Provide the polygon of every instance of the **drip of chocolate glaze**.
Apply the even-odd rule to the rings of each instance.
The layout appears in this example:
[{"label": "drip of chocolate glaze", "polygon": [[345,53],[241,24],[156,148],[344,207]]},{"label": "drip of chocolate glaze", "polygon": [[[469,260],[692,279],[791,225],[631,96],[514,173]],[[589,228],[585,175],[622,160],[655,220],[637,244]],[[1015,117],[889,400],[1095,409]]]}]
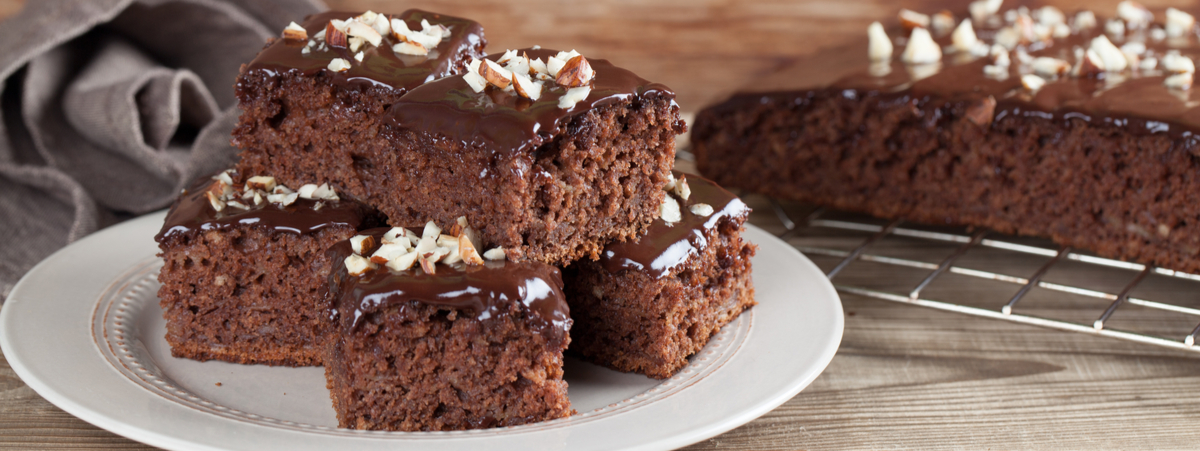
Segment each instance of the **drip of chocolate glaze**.
[{"label": "drip of chocolate glaze", "polygon": [[[566,119],[586,113],[594,108],[621,102],[631,97],[662,96],[674,100],[674,92],[664,85],[647,81],[627,70],[615,66],[606,60],[589,58],[588,62],[596,73],[589,96],[567,110],[557,105],[567,89],[550,81],[546,82],[537,102],[489,86],[477,94],[460,75],[449,77],[415,88],[388,109],[389,123],[396,128],[436,134],[448,139],[497,152],[530,151],[548,141],[568,123]],[[531,60],[539,58],[545,61],[559,51],[546,49],[521,49],[517,54],[527,54]],[[496,61],[503,53],[487,56]]]},{"label": "drip of chocolate glaze", "polygon": [[238,226],[251,226],[268,227],[275,231],[300,235],[312,233],[331,226],[347,225],[357,229],[375,224],[376,213],[369,207],[351,200],[325,201],[298,199],[290,205],[282,206],[267,202],[257,205],[250,205],[248,210],[228,206],[219,212],[214,209],[205,195],[206,188],[213,182],[207,177],[202,177],[176,199],[169,212],[162,228],[155,238],[160,243],[173,236]]},{"label": "drip of chocolate glaze", "polygon": [[[785,101],[803,105],[819,98],[876,99],[882,107],[908,103],[931,127],[956,118],[952,111],[961,110],[990,96],[997,100],[993,118],[998,121],[1008,117],[1035,117],[1064,122],[1079,120],[1094,124],[1120,127],[1129,133],[1143,135],[1163,133],[1174,139],[1196,141],[1200,128],[1200,89],[1180,90],[1166,87],[1163,80],[1169,75],[1160,68],[1154,71],[1130,70],[1120,73],[1078,77],[1067,75],[1049,78],[1044,86],[1036,92],[1030,92],[1021,85],[1021,65],[1013,52],[1006,78],[999,79],[985,76],[983,68],[990,63],[990,58],[947,52],[940,63],[930,66],[911,66],[896,61],[872,65],[867,59],[867,42],[863,40],[851,45],[824,51],[755,83],[717,109],[744,107],[749,104]],[[1074,48],[1088,49],[1092,39],[1103,34],[1103,19],[1097,27],[1048,42],[1031,44],[1026,47],[1031,57],[1053,57],[1075,64]],[[1134,40],[1144,41],[1148,54],[1160,59],[1169,50],[1177,50],[1195,60],[1200,59],[1200,45],[1195,34],[1156,41],[1144,30],[1130,31],[1125,38],[1112,41],[1117,47]],[[978,37],[985,42],[993,42],[997,27],[976,29]],[[937,39],[939,45],[949,46],[949,35]],[[902,53],[903,45],[898,45],[892,60]]]},{"label": "drip of chocolate glaze", "polygon": [[[451,75],[455,70],[453,64],[484,46],[483,30],[480,24],[470,20],[411,9],[395,17],[406,22],[410,29],[420,30],[422,18],[435,25],[443,25],[449,29],[451,35],[425,56],[397,54],[391,50],[396,41],[394,37],[386,36],[379,46],[364,45],[360,50],[365,55],[361,63],[348,48],[328,48],[323,51],[316,50],[316,44],[307,55],[301,52],[308,41],[278,39],[266,48],[246,67],[245,71],[260,71],[274,77],[284,72],[297,71],[305,75],[313,75],[322,71],[330,72],[327,68],[332,59],[341,58],[351,62],[351,68],[342,72],[331,73],[331,79],[336,85],[377,86],[408,90],[427,82]],[[349,12],[324,12],[307,17],[302,25],[310,38],[324,29],[331,19],[344,20],[359,14]]]},{"label": "drip of chocolate glaze", "polygon": [[[655,278],[662,278],[685,263],[689,258],[704,251],[708,244],[707,236],[724,220],[744,220],[750,211],[749,207],[737,197],[713,182],[700,176],[675,171],[676,178],[686,178],[691,194],[688,200],[680,203],[681,221],[669,224],[659,217],[654,220],[645,235],[635,242],[614,243],[607,246],[601,256],[600,263],[613,274],[623,270],[643,271]],[[689,207],[701,203],[713,206],[714,213],[707,217],[700,216],[691,212]]]},{"label": "drip of chocolate glaze", "polygon": [[[509,314],[514,303],[525,312],[532,328],[553,343],[560,344],[566,340],[571,321],[564,297],[561,271],[556,267],[538,262],[487,261],[482,265],[438,264],[436,274],[428,274],[417,267],[404,271],[393,271],[382,265],[359,276],[350,276],[342,261],[353,253],[349,241],[342,241],[331,247],[328,253],[335,266],[329,277],[329,297],[335,310],[332,315],[349,333],[356,329],[365,317],[388,306],[403,308],[411,301],[465,312],[482,321]],[[381,243],[386,227],[360,232],[375,237],[375,243]],[[362,254],[370,255],[375,249],[368,249]]]}]

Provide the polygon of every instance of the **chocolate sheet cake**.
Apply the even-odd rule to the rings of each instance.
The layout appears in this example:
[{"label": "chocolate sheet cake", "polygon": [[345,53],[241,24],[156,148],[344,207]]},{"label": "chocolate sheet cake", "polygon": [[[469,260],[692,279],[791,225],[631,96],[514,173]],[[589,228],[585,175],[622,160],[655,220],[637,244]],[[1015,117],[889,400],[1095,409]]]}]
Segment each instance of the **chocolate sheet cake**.
[{"label": "chocolate sheet cake", "polygon": [[678,180],[672,188],[672,201],[678,206],[665,208],[664,216],[654,221],[646,234],[634,241],[609,244],[598,261],[581,261],[565,268],[566,294],[574,321],[571,350],[596,363],[619,370],[637,372],[656,378],[668,378],[687,364],[687,358],[701,349],[718,329],[755,304],[750,259],[755,253],[755,246],[742,240],[741,233],[750,210],[740,199],[712,182],[698,176],[676,173]]},{"label": "chocolate sheet cake", "polygon": [[[233,143],[241,149],[240,174],[274,174],[283,184],[322,183],[331,181],[327,173],[355,171],[363,163],[355,157],[387,142],[380,134],[386,108],[412,89],[424,83],[461,72],[472,57],[480,57],[486,44],[481,26],[473,21],[417,10],[408,10],[396,16],[371,13],[326,12],[308,17],[301,25],[284,29],[284,38],[272,40],[241,72],[234,88],[243,112],[233,133]],[[412,47],[421,41],[430,46],[424,54]],[[374,45],[366,39],[379,38]]]},{"label": "chocolate sheet cake", "polygon": [[[243,167],[279,174],[284,181],[312,176],[376,207],[388,215],[390,224],[448,223],[465,214],[477,220],[481,239],[486,246],[501,246],[514,258],[526,258],[561,265],[582,257],[596,258],[604,242],[633,238],[647,228],[663,197],[659,187],[666,181],[674,156],[674,137],[686,129],[669,88],[652,83],[600,59],[586,59],[576,53],[534,49],[492,55],[488,61],[473,60],[467,74],[443,78],[412,89],[374,119],[388,123],[377,133],[361,134],[341,145],[319,146],[263,158],[244,151]],[[513,69],[520,77],[513,83]]]},{"label": "chocolate sheet cake", "polygon": [[1089,249],[1101,254],[1200,274],[1200,208],[1191,195],[1200,191],[1200,146],[1196,133],[1200,128],[1200,97],[1192,87],[1195,57],[1200,55],[1194,18],[1174,9],[1158,17],[1134,2],[1122,2],[1115,19],[1104,20],[1085,10],[1070,17],[1053,8],[1001,10],[999,1],[972,2],[970,23],[957,22],[947,11],[931,17],[908,11],[890,34],[876,24],[871,40],[820,53],[697,115],[692,140],[700,171],[720,183],[773,196],[922,222],[981,226],[1002,232],[1049,237],[1064,245]]},{"label": "chocolate sheet cake", "polygon": [[[445,245],[458,239],[426,228],[429,246],[416,239],[397,248],[396,242],[409,239],[388,229],[375,229],[331,247],[328,260],[336,262],[329,277],[332,312],[329,338],[324,349],[328,384],[341,427],[377,430],[424,431],[475,429],[517,425],[564,417],[571,414],[562,368],[562,353],[569,343],[570,313],[563,298],[561,272],[556,268],[536,261],[515,262],[474,258],[460,246],[437,258],[442,261],[415,263],[403,256],[423,252],[439,241]],[[433,250],[420,256],[438,255]]]},{"label": "chocolate sheet cake", "polygon": [[331,266],[324,251],[332,244],[353,236],[359,229],[383,224],[375,210],[353,201],[332,199],[334,193],[326,191],[321,198],[304,198],[264,177],[250,179],[257,189],[232,185],[228,172],[217,180],[203,179],[175,201],[157,238],[164,264],[159,274],[159,296],[167,328],[166,338],[174,356],[193,359],[294,366],[319,365],[323,338],[323,296],[326,278]]}]

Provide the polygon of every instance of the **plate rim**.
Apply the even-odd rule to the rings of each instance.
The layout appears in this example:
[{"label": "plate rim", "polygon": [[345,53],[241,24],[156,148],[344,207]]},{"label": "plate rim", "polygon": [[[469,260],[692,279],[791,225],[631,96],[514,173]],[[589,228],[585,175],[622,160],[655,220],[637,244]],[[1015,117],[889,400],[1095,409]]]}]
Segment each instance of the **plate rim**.
[{"label": "plate rim", "polygon": [[[23,328],[16,324],[17,316],[30,309],[37,311],[37,291],[64,290],[38,285],[48,273],[73,263],[63,260],[81,253],[93,258],[87,251],[111,246],[109,240],[130,234],[144,246],[147,240],[157,253],[157,246],[152,239],[153,232],[139,236],[135,233],[144,229],[156,231],[167,211],[163,210],[108,227],[60,249],[33,267],[14,286],[0,312],[0,346],[10,365],[23,382],[52,404],[89,423],[133,440],[170,449],[210,450],[251,448],[239,443],[226,443],[220,446],[181,437],[178,428],[167,431],[132,424],[132,419],[123,421],[113,412],[99,411],[55,385],[52,379],[43,380],[39,375],[39,357],[26,361],[27,346],[17,334]],[[782,252],[780,258],[791,258],[807,276],[820,275],[805,282],[817,282],[805,287],[807,301],[815,298],[829,308],[824,319],[830,327],[824,341],[813,347],[801,376],[776,387],[756,402],[703,424],[640,442],[629,449],[668,449],[692,444],[731,430],[765,414],[792,398],[822,373],[838,350],[844,330],[844,315],[839,296],[827,278],[810,260],[789,244],[751,224],[747,224],[743,237],[769,252]],[[105,293],[140,261],[146,259],[144,251],[118,254],[115,259],[121,263],[97,270],[85,284],[95,295],[77,294],[83,300],[57,301],[84,303],[84,323],[90,323],[95,309],[103,303],[99,296]],[[84,327],[89,345],[79,349],[70,349],[75,357],[84,357],[81,366],[102,362],[122,383],[151,394],[127,379],[102,358],[89,327]],[[238,424],[213,416],[206,423],[211,427],[223,424],[268,436],[294,435],[292,443],[303,444],[306,432],[279,432],[275,429],[253,424]],[[360,438],[337,437],[338,441],[358,441],[359,445],[383,444],[390,447],[406,446],[408,442],[365,436]],[[444,443],[466,447],[481,439],[496,440],[494,435],[448,437]],[[504,443],[537,438],[542,432],[506,436]],[[768,270],[755,264],[754,274],[761,274]],[[586,428],[595,428],[611,421],[604,420]],[[435,441],[422,441],[423,446],[437,446]],[[45,358],[49,360],[68,358],[64,355]],[[756,279],[756,292],[763,285]],[[89,352],[94,362],[86,362]],[[569,446],[567,440],[560,447]]]}]

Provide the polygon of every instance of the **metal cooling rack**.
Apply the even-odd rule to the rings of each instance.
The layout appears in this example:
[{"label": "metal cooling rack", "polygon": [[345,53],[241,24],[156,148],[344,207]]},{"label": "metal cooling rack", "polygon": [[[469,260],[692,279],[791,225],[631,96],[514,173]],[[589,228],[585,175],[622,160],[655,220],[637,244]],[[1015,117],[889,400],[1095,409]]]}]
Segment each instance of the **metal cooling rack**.
[{"label": "metal cooling rack", "polygon": [[[827,210],[819,208],[802,217],[793,217],[777,200],[769,199],[776,216],[785,230],[776,236],[784,239],[806,229],[833,229],[867,233],[866,238],[850,251],[807,245],[794,245],[802,253],[842,259],[826,274],[840,292],[989,318],[1109,337],[1166,347],[1200,352],[1196,342],[1200,329],[1200,309],[1129,296],[1132,291],[1150,274],[1200,282],[1200,276],[1158,267],[1097,257],[1074,251],[1067,247],[1054,248],[1019,244],[1004,236],[986,231],[951,233],[929,231],[905,226],[903,220],[895,220],[883,225],[859,221],[827,218]],[[922,298],[922,293],[933,281],[947,273],[1019,285],[1019,291],[998,311],[954,302]],[[1024,299],[1034,287],[1109,301],[1106,309],[1096,311],[1096,320],[1090,324],[1081,323],[1012,312],[1013,308]],[[1105,326],[1115,311],[1126,305],[1134,305],[1187,316],[1198,325],[1185,337],[1170,338],[1113,329]],[[838,283],[836,277],[848,266],[857,260],[932,271],[909,292],[892,292]],[[1091,268],[1102,267],[1122,269],[1137,273],[1120,292],[1115,293],[1044,281],[1043,277],[1053,268],[1065,260],[1079,262]],[[956,261],[970,250],[981,247],[1050,258],[1047,262],[1028,278],[957,266]],[[958,247],[937,264],[870,253],[872,246],[888,236],[904,237],[941,243],[958,243]]]}]

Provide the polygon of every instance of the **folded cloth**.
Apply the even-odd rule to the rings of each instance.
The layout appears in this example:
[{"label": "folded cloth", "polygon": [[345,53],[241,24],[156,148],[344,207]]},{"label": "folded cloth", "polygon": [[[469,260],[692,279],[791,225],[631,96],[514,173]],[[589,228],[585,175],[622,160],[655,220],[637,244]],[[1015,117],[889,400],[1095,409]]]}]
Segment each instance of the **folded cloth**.
[{"label": "folded cloth", "polygon": [[117,221],[168,206],[175,195],[195,177],[229,166],[237,155],[228,138],[238,115],[233,87],[240,65],[251,60],[269,37],[277,36],[288,23],[326,8],[317,0],[45,0],[27,2],[20,13],[0,23],[0,79],[0,195],[0,304],[6,299],[16,281],[36,263],[64,245]]}]

